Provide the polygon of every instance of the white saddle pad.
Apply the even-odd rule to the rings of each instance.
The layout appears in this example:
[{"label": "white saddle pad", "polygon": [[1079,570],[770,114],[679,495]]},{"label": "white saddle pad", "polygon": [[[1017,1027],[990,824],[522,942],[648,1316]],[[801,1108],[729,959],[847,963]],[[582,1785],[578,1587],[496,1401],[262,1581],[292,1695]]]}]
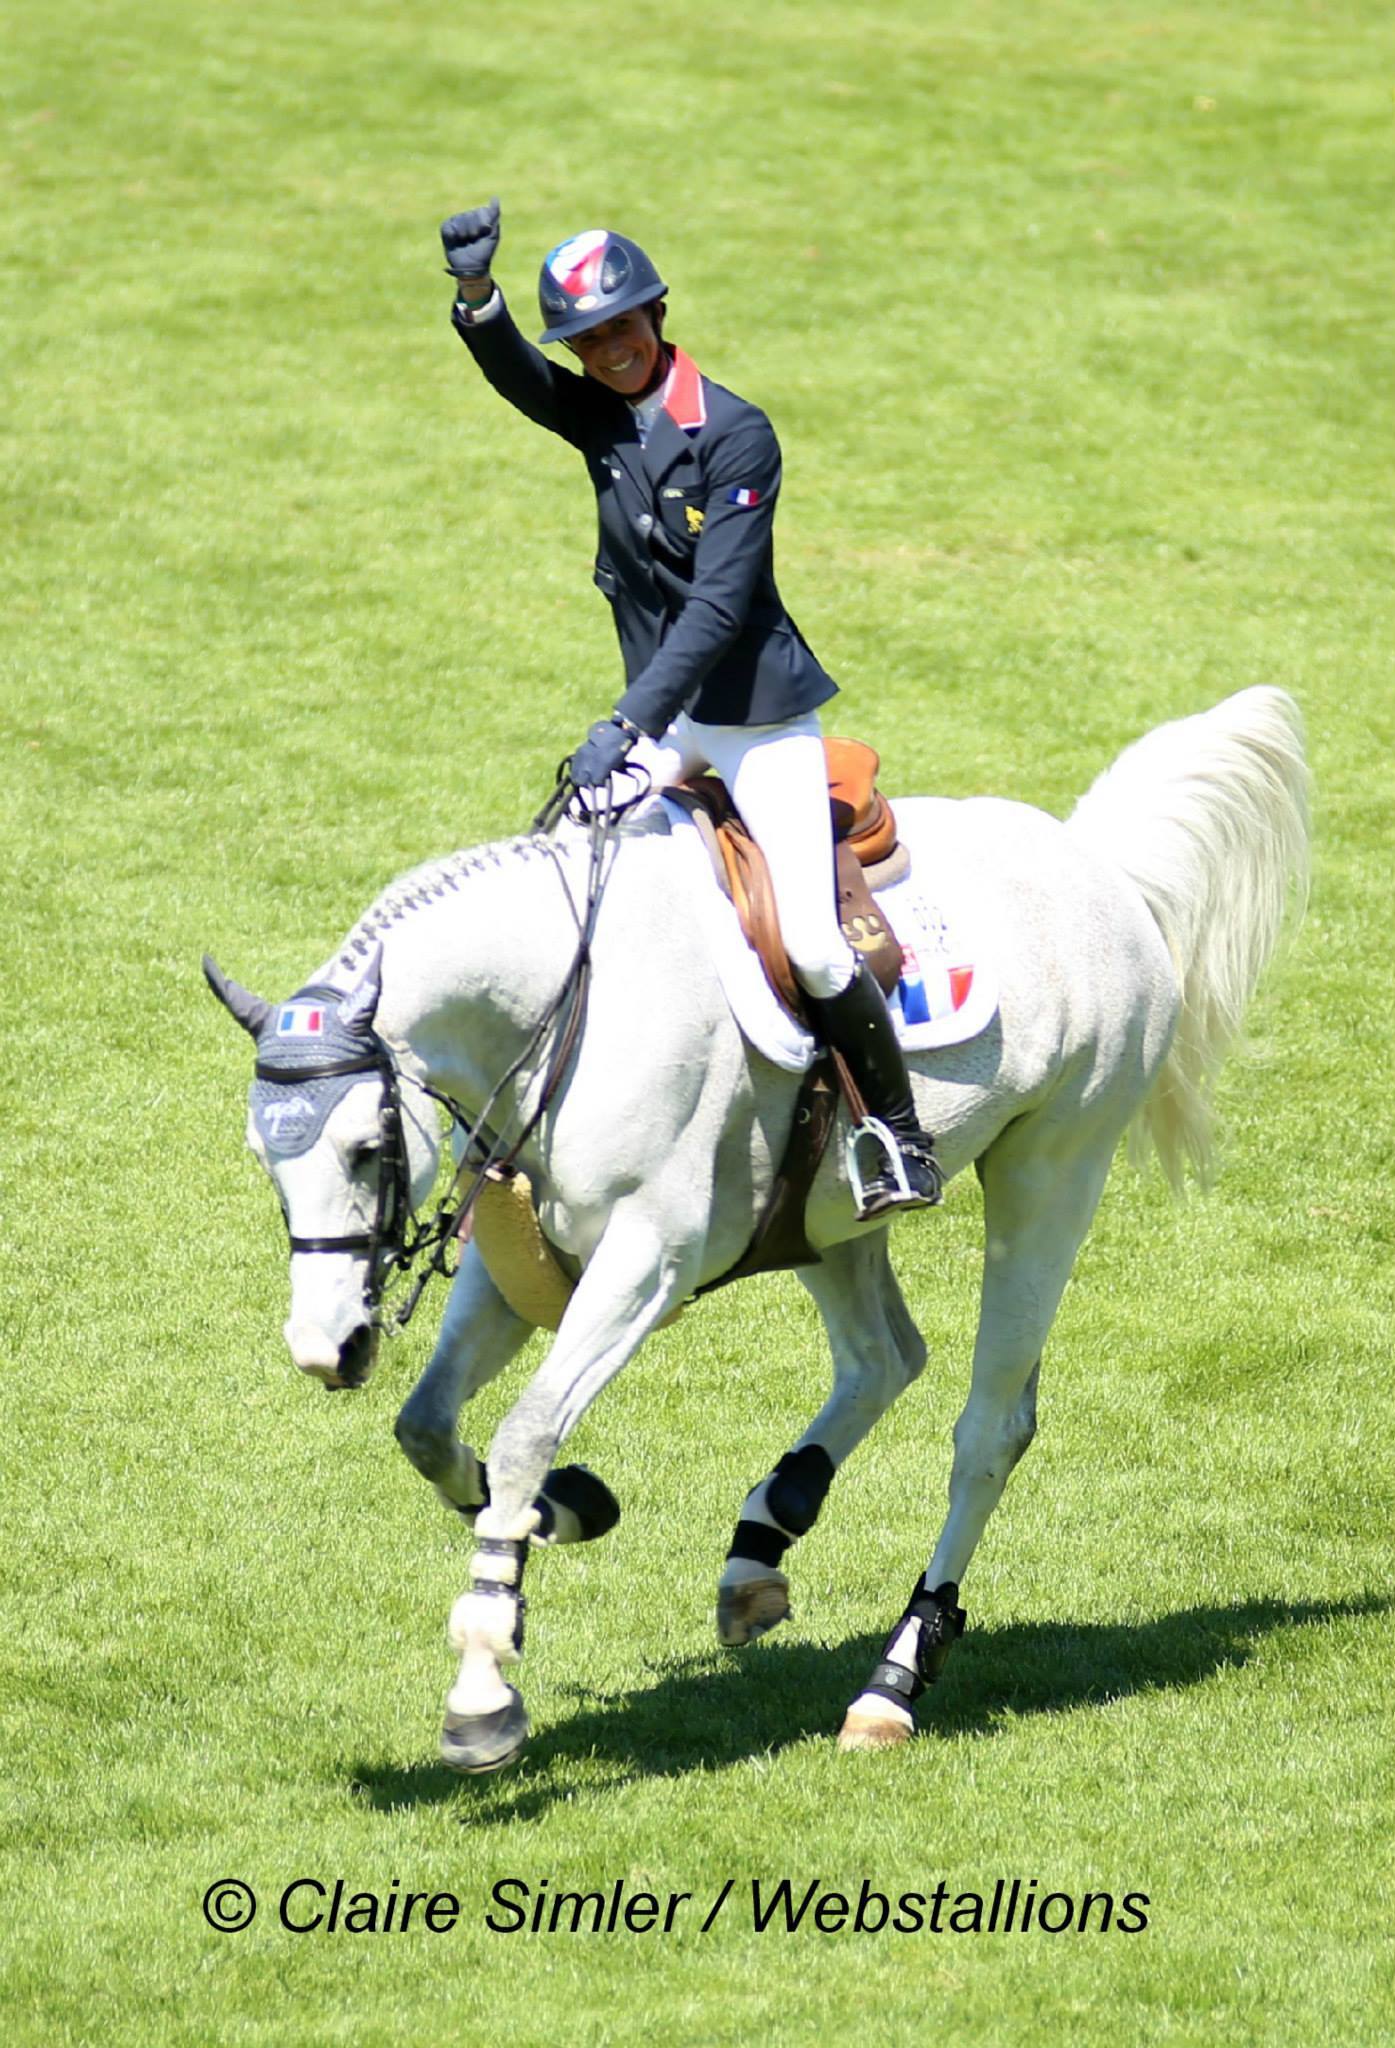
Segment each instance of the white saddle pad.
[{"label": "white saddle pad", "polygon": [[[889,1005],[902,1046],[908,1054],[967,1041],[987,1027],[997,1013],[999,997],[998,949],[967,880],[952,872],[946,859],[953,800],[919,799],[901,832],[912,860],[908,877],[876,898],[903,949],[903,972]],[[660,797],[703,933],[733,1016],[750,1044],[772,1062],[793,1073],[806,1070],[817,1046],[776,997],[755,954],[746,941],[733,905],[719,886],[699,830],[682,806]]]}]

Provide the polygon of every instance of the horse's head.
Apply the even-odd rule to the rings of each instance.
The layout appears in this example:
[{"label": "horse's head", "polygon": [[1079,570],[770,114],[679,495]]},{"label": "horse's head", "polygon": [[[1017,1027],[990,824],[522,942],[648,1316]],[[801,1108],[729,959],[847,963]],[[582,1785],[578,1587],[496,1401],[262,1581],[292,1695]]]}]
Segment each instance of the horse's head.
[{"label": "horse's head", "polygon": [[397,1261],[413,1211],[429,1193],[440,1152],[436,1113],[426,1093],[402,1071],[373,1025],[380,992],[381,948],[377,948],[349,991],[312,983],[280,1005],[269,1004],[225,977],[207,956],[202,965],[213,992],[256,1043],[256,1069],[249,1100],[248,1143],[276,1187],[290,1239],[291,1309],[284,1333],[296,1366],[332,1387],[362,1385],[375,1364],[382,1287]]}]

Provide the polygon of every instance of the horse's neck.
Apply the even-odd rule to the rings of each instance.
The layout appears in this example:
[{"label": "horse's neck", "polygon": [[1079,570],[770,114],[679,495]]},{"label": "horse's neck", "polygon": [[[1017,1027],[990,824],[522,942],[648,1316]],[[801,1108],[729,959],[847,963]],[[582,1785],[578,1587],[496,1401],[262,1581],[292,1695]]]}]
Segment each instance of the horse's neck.
[{"label": "horse's neck", "polygon": [[558,858],[534,840],[492,844],[418,869],[389,887],[353,929],[329,970],[337,983],[353,977],[351,963],[366,959],[376,941],[382,944],[382,990],[375,1021],[379,1034],[418,1075],[473,1108],[517,1057],[557,996],[576,950],[585,879],[583,865],[565,851]]}]

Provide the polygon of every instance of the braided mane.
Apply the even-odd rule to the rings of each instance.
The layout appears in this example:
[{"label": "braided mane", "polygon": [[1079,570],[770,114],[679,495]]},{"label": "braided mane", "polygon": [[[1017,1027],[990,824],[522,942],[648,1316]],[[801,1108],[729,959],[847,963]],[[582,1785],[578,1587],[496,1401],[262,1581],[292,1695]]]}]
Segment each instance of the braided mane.
[{"label": "braided mane", "polygon": [[508,859],[530,860],[539,857],[549,845],[542,837],[529,837],[461,850],[414,868],[387,885],[349,932],[340,950],[339,963],[347,970],[356,972],[380,935],[416,911],[428,908],[458,890],[469,875],[500,869]]}]

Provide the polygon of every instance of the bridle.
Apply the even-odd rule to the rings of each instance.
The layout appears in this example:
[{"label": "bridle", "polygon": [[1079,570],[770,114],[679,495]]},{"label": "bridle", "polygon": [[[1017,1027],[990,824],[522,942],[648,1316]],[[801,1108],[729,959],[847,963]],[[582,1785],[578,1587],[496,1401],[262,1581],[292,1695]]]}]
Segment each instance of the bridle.
[{"label": "bridle", "polygon": [[[286,1224],[291,1254],[354,1254],[368,1257],[363,1299],[371,1325],[394,1335],[406,1327],[434,1273],[451,1278],[465,1226],[487,1180],[504,1178],[556,1095],[577,1042],[585,1012],[591,969],[590,950],[605,877],[605,856],[621,817],[648,793],[648,775],[637,796],[615,803],[607,790],[603,802],[584,814],[590,833],[586,896],[579,914],[556,845],[549,836],[541,844],[555,863],[578,933],[578,945],[559,990],[524,1047],[472,1119],[452,1097],[420,1080],[413,1083],[444,1108],[466,1141],[455,1175],[428,1218],[419,1221],[411,1199],[411,1170],[404,1129],[400,1068],[388,1043],[370,1027],[363,1030],[363,1053],[291,1067],[258,1060],[254,1072],[258,1081],[297,1084],[346,1076],[377,1074],[381,1084],[376,1208],[370,1229],[337,1235],[299,1236]],[[554,1035],[545,1060],[538,1100],[514,1137],[507,1117],[497,1137],[488,1124],[501,1096],[541,1048],[550,1031]],[[534,823],[534,831],[550,831],[575,792],[562,763],[554,792]],[[395,1274],[409,1275],[424,1260],[403,1301],[392,1310],[384,1307],[384,1291]],[[341,1004],[345,991],[323,983],[299,990],[297,998]]]},{"label": "bridle", "polygon": [[[254,1072],[258,1081],[292,1085],[361,1074],[377,1074],[380,1080],[378,1174],[376,1209],[370,1230],[337,1235],[299,1236],[286,1226],[292,1254],[367,1254],[370,1269],[364,1293],[371,1312],[376,1313],[386,1279],[405,1254],[407,1227],[414,1220],[410,1189],[410,1165],[404,1134],[399,1070],[388,1046],[375,1032],[365,1033],[365,1049],[361,1055],[305,1063],[297,1068],[257,1061]],[[311,984],[298,993],[305,998],[337,1003],[343,1001],[343,991],[324,984]]]}]

